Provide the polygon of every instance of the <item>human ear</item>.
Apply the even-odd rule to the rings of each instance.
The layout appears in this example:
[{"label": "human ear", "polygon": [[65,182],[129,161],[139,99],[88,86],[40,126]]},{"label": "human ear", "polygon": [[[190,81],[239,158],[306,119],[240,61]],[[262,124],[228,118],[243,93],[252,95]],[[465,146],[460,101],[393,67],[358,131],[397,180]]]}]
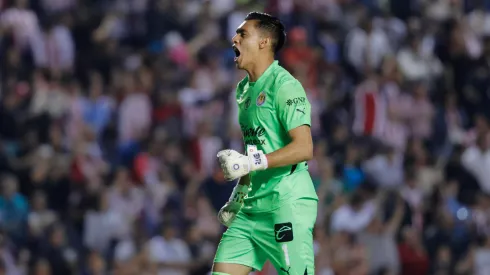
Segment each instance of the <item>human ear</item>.
[{"label": "human ear", "polygon": [[271,43],[271,39],[267,37],[263,37],[262,39],[261,37],[259,44],[259,48],[262,49],[266,48]]}]

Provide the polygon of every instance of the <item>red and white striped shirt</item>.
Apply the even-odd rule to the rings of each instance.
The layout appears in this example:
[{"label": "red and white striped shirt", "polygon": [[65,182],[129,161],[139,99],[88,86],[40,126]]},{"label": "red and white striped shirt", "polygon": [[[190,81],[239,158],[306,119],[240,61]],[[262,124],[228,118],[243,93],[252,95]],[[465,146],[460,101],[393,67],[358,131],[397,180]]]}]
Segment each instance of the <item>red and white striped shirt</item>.
[{"label": "red and white striped shirt", "polygon": [[[378,139],[387,145],[394,147],[399,151],[403,151],[405,147],[407,138],[407,129],[403,122],[389,116],[389,107],[398,105],[400,98],[400,94],[398,88],[391,85],[385,85],[383,91],[375,81],[369,80],[360,84],[356,90],[354,99],[355,101],[355,114],[353,126],[353,130],[355,134],[365,136],[370,136]],[[393,110],[398,108],[390,108]]]},{"label": "red and white striped shirt", "polygon": [[387,100],[381,95],[378,84],[374,81],[368,80],[359,85],[356,90],[354,98],[355,102],[355,114],[353,128],[354,133],[358,135],[371,136],[381,138],[384,132],[384,128],[387,118]]}]

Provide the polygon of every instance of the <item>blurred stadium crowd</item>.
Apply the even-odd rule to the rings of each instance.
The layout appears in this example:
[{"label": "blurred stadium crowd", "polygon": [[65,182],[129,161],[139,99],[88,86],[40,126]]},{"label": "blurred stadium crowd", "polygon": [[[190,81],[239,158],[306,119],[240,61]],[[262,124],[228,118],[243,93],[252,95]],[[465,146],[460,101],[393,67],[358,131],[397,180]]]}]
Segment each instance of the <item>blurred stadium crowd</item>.
[{"label": "blurred stadium crowd", "polygon": [[[490,274],[490,7],[490,0],[208,0],[4,0],[0,2],[0,164],[1,184],[0,207],[0,275],[128,274],[207,275],[223,228],[218,222],[215,214],[228,198],[235,183],[225,182],[216,161],[216,154],[222,147],[244,150],[234,104],[234,86],[245,74],[234,69],[230,38],[249,10],[264,10],[280,17],[289,31],[287,46],[277,58],[303,83],[312,106],[315,158],[309,165],[320,198],[318,222],[314,233],[318,275],[357,275]],[[276,274],[268,264],[260,274]]]}]

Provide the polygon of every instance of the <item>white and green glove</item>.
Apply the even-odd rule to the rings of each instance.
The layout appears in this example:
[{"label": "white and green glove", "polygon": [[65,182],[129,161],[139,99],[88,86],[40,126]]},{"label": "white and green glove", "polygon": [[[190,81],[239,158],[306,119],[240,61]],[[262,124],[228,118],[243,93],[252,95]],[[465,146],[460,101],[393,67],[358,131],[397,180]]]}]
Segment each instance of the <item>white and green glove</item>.
[{"label": "white and green glove", "polygon": [[218,218],[221,223],[227,227],[229,227],[242,207],[244,198],[245,198],[249,191],[249,186],[238,183],[233,190],[229,200],[220,210],[218,214]]},{"label": "white and green glove", "polygon": [[247,155],[243,155],[234,150],[229,149],[218,152],[217,156],[219,160],[221,166],[226,180],[230,181],[241,178],[241,177],[246,175],[253,171],[265,170],[268,166],[267,158],[266,158],[265,154],[254,145],[247,145]]}]

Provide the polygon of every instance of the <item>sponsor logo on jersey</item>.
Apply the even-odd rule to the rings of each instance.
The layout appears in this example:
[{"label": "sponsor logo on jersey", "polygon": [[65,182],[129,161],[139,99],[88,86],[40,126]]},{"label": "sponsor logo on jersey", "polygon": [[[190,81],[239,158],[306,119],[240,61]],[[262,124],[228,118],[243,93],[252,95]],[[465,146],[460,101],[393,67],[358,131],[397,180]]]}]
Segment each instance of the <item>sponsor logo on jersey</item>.
[{"label": "sponsor logo on jersey", "polygon": [[305,112],[305,108],[301,109],[297,108],[296,111],[301,112],[304,116]]},{"label": "sponsor logo on jersey", "polygon": [[243,132],[243,134],[245,138],[250,137],[260,137],[264,135],[265,135],[265,128],[261,126],[255,127],[256,128],[250,127],[248,127],[244,125],[240,125]]},{"label": "sponsor logo on jersey", "polygon": [[266,99],[266,94],[263,90],[258,96],[256,100],[256,104],[257,106],[261,106],[265,103]]},{"label": "sponsor logo on jersey", "polygon": [[293,232],[292,223],[289,222],[287,223],[274,224],[275,238],[276,242],[288,242],[293,240]]},{"label": "sponsor logo on jersey", "polygon": [[265,145],[265,139],[261,138],[265,135],[266,132],[264,127],[260,126],[253,128],[255,127],[248,127],[245,125],[241,124],[240,126],[244,137],[244,140],[245,144],[254,145]]},{"label": "sponsor logo on jersey", "polygon": [[286,104],[289,106],[296,105],[302,105],[306,103],[306,98],[304,97],[298,97],[294,98],[286,100]]}]

